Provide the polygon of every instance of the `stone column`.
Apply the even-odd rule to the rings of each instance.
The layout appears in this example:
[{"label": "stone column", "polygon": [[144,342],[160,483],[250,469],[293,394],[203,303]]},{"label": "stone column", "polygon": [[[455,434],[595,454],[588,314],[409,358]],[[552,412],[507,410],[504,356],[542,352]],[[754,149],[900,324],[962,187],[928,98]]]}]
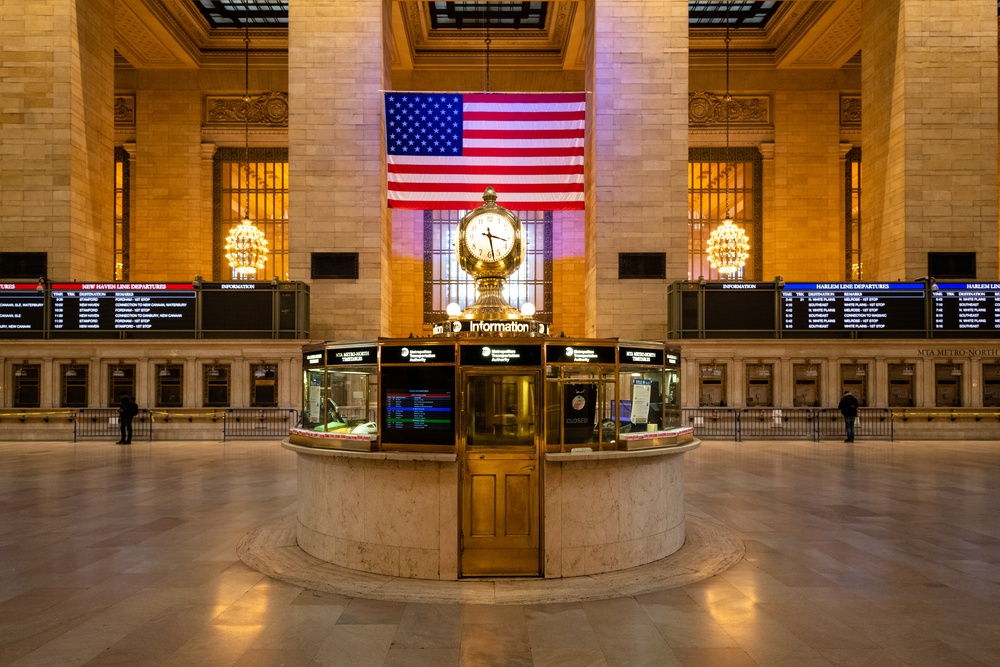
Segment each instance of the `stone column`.
[{"label": "stone column", "polygon": [[330,2],[326,0],[299,0],[289,5],[289,180],[294,184],[290,197],[290,279],[310,281],[311,252],[353,252],[359,254],[359,278],[311,281],[311,337],[335,339],[369,339],[389,330],[390,278],[386,269],[390,242],[388,210],[385,205],[384,166],[382,131],[382,90],[387,87],[383,66],[383,15],[388,16],[388,0],[357,0],[350,2]]},{"label": "stone column", "polygon": [[994,281],[998,274],[997,162],[998,158],[997,35],[996,3],[991,0],[944,2],[937,0],[868,0],[862,4],[862,174],[863,258],[867,280],[913,279],[928,274],[927,252],[975,252],[977,279]]},{"label": "stone column", "polygon": [[113,276],[114,212],[113,96],[114,92],[114,0],[39,0],[31,2],[0,2],[0,118],[0,237],[5,251],[47,252],[49,279],[109,280]]},{"label": "stone column", "polygon": [[[587,335],[664,339],[667,327],[667,288],[670,282],[686,278],[688,225],[687,212],[688,111],[688,5],[686,0],[586,0],[587,35],[590,45],[587,66],[588,113],[586,223],[588,273],[586,281]],[[618,267],[619,252],[666,253],[666,279],[619,280]]]}]

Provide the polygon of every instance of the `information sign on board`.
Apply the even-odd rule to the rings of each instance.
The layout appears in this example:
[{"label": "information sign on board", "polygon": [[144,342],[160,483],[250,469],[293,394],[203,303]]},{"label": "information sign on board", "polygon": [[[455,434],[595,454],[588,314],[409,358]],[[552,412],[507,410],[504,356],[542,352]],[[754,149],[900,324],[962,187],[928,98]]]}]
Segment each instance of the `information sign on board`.
[{"label": "information sign on board", "polygon": [[440,363],[455,363],[454,345],[420,345],[392,346],[386,345],[381,348],[381,360],[383,364],[417,364]]},{"label": "information sign on board", "polygon": [[546,363],[567,363],[614,364],[616,360],[615,347],[611,346],[569,345],[561,346],[553,343],[546,348]]},{"label": "information sign on board", "polygon": [[539,366],[541,362],[541,345],[505,345],[497,344],[495,345],[466,345],[461,347],[460,359],[463,366]]}]

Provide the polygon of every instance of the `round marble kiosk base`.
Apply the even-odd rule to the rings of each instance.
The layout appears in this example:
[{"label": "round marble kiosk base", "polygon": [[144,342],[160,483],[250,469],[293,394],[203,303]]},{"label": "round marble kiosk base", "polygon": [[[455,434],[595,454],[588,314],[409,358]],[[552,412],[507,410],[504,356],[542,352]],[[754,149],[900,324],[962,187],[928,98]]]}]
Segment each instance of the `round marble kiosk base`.
[{"label": "round marble kiosk base", "polygon": [[[244,540],[239,551],[244,561],[262,572],[309,587],[365,596],[385,586],[395,600],[400,592],[419,587],[425,600],[427,584],[465,600],[477,582],[515,580],[498,578],[460,579],[458,458],[454,453],[366,452],[324,449],[286,441],[282,446],[298,454],[298,501],[296,517],[263,527]],[[699,446],[695,441],[681,445],[626,451],[585,451],[543,454],[541,483],[541,577],[515,579],[547,592],[559,587],[552,582],[565,581],[565,591],[576,591],[584,581],[592,588],[579,599],[627,594],[628,585],[671,587],[664,582],[699,580],[731,566],[742,556],[742,543],[706,517],[694,519],[684,516],[684,453]],[[494,595],[499,583],[487,587]]]},{"label": "round marble kiosk base", "polygon": [[238,546],[237,555],[248,566],[268,576],[290,584],[314,590],[367,599],[406,602],[484,604],[538,604],[607,599],[632,596],[689,585],[721,573],[736,565],[744,555],[744,544],[733,530],[707,516],[688,511],[686,522],[686,538],[683,546],[670,556],[646,565],[603,574],[553,579],[492,578],[451,581],[425,580],[381,575],[344,568],[311,556],[300,549],[296,540],[297,518],[293,515],[284,516],[260,526],[247,534]]}]

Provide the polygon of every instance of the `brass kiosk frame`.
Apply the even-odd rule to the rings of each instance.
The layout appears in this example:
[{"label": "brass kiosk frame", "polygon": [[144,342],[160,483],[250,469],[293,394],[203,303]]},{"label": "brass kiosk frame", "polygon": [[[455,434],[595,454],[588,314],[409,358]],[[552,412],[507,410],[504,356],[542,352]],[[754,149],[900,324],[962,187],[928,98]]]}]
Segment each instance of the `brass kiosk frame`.
[{"label": "brass kiosk frame", "polygon": [[394,456],[409,452],[423,460],[454,460],[453,496],[457,510],[455,571],[459,577],[504,576],[544,576],[545,487],[543,458],[550,453],[609,453],[682,444],[690,440],[680,423],[680,350],[655,342],[533,337],[484,337],[387,339],[308,346],[303,351],[303,423],[289,434],[293,446]]}]

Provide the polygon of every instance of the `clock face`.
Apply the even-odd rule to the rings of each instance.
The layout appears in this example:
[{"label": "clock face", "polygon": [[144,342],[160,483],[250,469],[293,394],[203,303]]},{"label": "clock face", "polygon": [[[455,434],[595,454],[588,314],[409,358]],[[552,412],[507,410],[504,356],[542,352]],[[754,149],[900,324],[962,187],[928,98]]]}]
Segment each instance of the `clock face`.
[{"label": "clock face", "polygon": [[488,211],[474,218],[467,226],[465,230],[465,245],[470,255],[477,260],[484,262],[497,262],[506,260],[514,247],[516,234],[513,224],[504,216],[495,212]]}]

